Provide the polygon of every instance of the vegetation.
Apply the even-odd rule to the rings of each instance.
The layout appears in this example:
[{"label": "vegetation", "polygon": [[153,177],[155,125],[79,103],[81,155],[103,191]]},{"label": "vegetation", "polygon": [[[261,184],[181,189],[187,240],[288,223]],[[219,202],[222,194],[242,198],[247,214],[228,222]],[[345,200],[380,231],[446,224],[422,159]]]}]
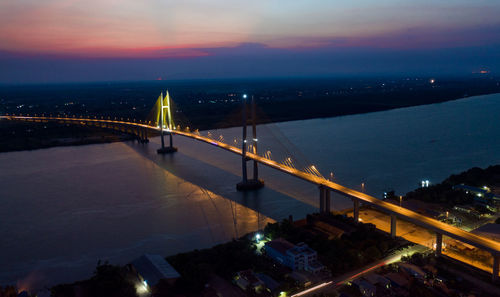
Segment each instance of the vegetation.
[{"label": "vegetation", "polygon": [[414,199],[429,202],[447,204],[451,206],[459,204],[468,204],[473,202],[473,195],[461,190],[453,190],[452,186],[459,184],[464,184],[477,187],[481,187],[485,185],[492,186],[500,186],[500,164],[483,169],[475,167],[456,175],[452,175],[439,184],[428,186],[430,187],[419,188],[406,194],[405,199]]},{"label": "vegetation", "polygon": [[124,267],[116,266],[99,262],[92,278],[84,281],[67,284],[58,285],[51,288],[51,295],[55,297],[133,297],[137,296],[133,280],[134,276]]},{"label": "vegetation", "polygon": [[106,143],[133,139],[133,137],[118,132],[95,127],[65,124],[61,124],[52,122],[48,123],[22,122],[11,122],[3,119],[0,123],[0,152],[24,150],[29,150],[59,146],[78,145],[98,143]]},{"label": "vegetation", "polygon": [[[264,228],[265,236],[272,238],[282,237],[293,243],[303,242],[307,243],[310,247],[318,252],[319,259],[334,275],[343,273],[379,259],[388,254],[389,251],[399,246],[401,242],[376,229],[374,225],[360,223],[356,224],[354,231],[343,234],[340,238],[329,240],[325,234],[310,231],[308,227],[297,227],[286,220],[280,223],[269,224]],[[328,223],[334,221],[340,222],[349,225],[354,226],[354,219],[337,215],[329,214],[308,216],[308,222],[315,220],[321,220]]]},{"label": "vegetation", "polygon": [[218,245],[208,249],[200,250],[196,250],[167,257],[167,261],[180,273],[182,277],[177,283],[177,290],[180,292],[189,292],[194,293],[199,292],[208,281],[212,274],[216,274],[226,279],[231,279],[239,271],[249,269],[253,269],[259,272],[263,272],[270,276],[274,279],[279,281],[284,279],[283,267],[274,264],[267,259],[259,255],[255,252],[255,248],[251,240],[246,237],[242,237],[241,239]]},{"label": "vegetation", "polygon": [[15,287],[13,286],[6,286],[2,288],[2,286],[0,286],[0,297],[17,297],[18,295]]},{"label": "vegetation", "polygon": [[[168,290],[195,295],[200,292],[214,273],[229,281],[240,270],[252,269],[257,272],[262,272],[282,283],[282,290],[289,289],[295,285],[284,276],[290,271],[267,258],[257,254],[254,246],[248,235],[240,239],[218,245],[209,249],[199,250],[167,257],[167,261],[183,276],[174,287],[169,287]],[[379,231],[372,224],[357,224],[352,233],[343,235],[340,239],[329,240],[325,235],[310,231],[308,226],[298,227],[284,219],[281,223],[268,224],[264,230],[264,237],[272,239],[281,237],[293,243],[304,242],[318,252],[320,261],[324,264],[335,274],[340,274],[346,271],[381,258],[388,253],[390,249],[399,246],[398,241]],[[308,220],[320,219],[325,221],[335,220],[354,227],[353,219],[340,216],[326,215],[312,215]]]}]

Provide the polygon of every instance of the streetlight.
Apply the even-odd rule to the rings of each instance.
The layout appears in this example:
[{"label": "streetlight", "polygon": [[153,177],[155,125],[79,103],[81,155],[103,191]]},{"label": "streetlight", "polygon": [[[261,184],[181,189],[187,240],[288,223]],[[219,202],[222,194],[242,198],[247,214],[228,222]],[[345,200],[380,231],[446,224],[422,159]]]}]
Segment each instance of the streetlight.
[{"label": "streetlight", "polygon": [[399,198],[400,202],[400,208],[402,205],[402,197],[400,194]]}]

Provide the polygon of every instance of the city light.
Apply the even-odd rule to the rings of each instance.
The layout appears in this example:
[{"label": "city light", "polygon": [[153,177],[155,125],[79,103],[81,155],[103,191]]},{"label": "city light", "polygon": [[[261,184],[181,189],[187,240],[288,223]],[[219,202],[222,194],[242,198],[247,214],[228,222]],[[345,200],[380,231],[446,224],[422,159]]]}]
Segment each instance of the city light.
[{"label": "city light", "polygon": [[243,99],[246,99],[247,98],[247,94],[243,94]]},{"label": "city light", "polygon": [[255,239],[257,243],[261,240],[262,236],[260,233],[256,233],[255,238]]}]

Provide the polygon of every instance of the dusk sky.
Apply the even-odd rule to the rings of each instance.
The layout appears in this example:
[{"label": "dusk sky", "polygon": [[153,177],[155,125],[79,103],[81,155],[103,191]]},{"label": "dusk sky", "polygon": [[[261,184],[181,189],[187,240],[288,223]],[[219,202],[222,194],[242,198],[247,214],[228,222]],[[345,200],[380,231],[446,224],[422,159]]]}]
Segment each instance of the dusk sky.
[{"label": "dusk sky", "polygon": [[0,4],[0,83],[112,80],[137,80],[199,78],[354,75],[387,74],[465,74],[484,69],[494,72],[500,70],[500,0],[439,0],[403,1],[399,0],[357,1],[314,0],[282,1],[263,0],[243,1],[207,0],[203,1],[135,0],[2,0]]}]

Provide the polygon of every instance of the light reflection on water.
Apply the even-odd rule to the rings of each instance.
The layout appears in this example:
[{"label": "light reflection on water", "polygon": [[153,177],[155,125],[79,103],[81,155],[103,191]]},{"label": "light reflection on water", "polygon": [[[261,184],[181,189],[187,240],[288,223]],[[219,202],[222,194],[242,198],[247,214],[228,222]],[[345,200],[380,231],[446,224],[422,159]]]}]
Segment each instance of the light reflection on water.
[{"label": "light reflection on water", "polygon": [[[0,154],[0,264],[0,283],[14,282],[29,275],[30,283],[47,284],[84,278],[90,275],[98,259],[108,260],[113,263],[125,263],[145,252],[165,255],[214,245],[262,227],[268,222],[289,217],[300,218],[316,209],[318,192],[316,187],[275,171],[260,167],[261,175],[267,186],[259,192],[237,193],[234,186],[240,181],[240,160],[238,156],[208,145],[176,136],[174,140],[180,151],[174,155],[160,156],[155,153],[160,139],[152,139],[148,146],[132,142],[56,148]],[[282,123],[276,125],[286,138],[326,176],[333,170],[336,182],[360,190],[364,181],[366,193],[379,197],[385,189],[395,189],[398,195],[415,188],[421,179],[439,181],[451,174],[476,166],[483,167],[497,163],[500,158],[500,95],[496,94],[445,103],[360,115]],[[274,156],[278,158],[279,146],[271,136],[272,126],[259,127],[259,144],[261,149],[276,148]],[[334,194],[333,207],[338,208],[349,207],[349,201]],[[223,129],[224,138],[231,140],[239,135],[240,129]],[[219,131],[212,131],[218,138]]]}]

